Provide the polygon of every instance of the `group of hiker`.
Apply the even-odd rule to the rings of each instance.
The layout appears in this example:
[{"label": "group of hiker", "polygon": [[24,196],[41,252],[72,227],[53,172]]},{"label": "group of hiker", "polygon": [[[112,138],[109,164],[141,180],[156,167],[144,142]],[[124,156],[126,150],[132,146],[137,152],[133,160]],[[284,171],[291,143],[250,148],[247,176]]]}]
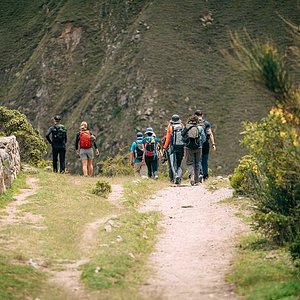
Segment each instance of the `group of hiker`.
[{"label": "group of hiker", "polygon": [[[75,149],[77,154],[80,158],[82,163],[82,172],[84,176],[93,176],[94,171],[93,166],[94,155],[99,156],[100,152],[96,144],[96,138],[94,134],[89,131],[88,127],[88,123],[84,121],[80,124],[79,132],[76,134],[75,143]],[[47,130],[46,137],[47,141],[52,145],[53,171],[58,173],[58,159],[59,161],[59,169],[60,173],[65,173],[65,160],[67,137],[67,131],[64,125],[61,124],[61,117],[57,114],[53,119],[55,124]]]},{"label": "group of hiker", "polygon": [[213,150],[216,150],[216,146],[213,133],[209,122],[203,119],[203,114],[201,110],[197,110],[193,115],[189,117],[185,126],[178,115],[174,114],[168,124],[165,135],[161,141],[157,138],[152,128],[150,127],[146,129],[145,133],[139,132],[136,135],[136,140],[132,143],[130,151],[130,161],[134,168],[134,172],[136,176],[140,176],[142,167],[146,163],[149,178],[158,179],[158,171],[159,159],[163,163],[167,160],[169,171],[169,178],[172,183],[176,184],[180,184],[182,179],[182,170],[181,166],[184,156],[186,156],[186,163],[191,185],[197,185],[204,180],[208,179],[208,162],[210,143]]},{"label": "group of hiker", "polygon": [[[175,184],[180,184],[182,179],[182,170],[181,166],[184,157],[186,157],[186,163],[191,185],[197,185],[208,178],[208,162],[210,143],[213,150],[216,150],[213,133],[209,122],[203,119],[203,113],[198,109],[193,115],[188,118],[185,126],[178,115],[174,114],[168,124],[164,137],[160,141],[157,137],[152,127],[148,127],[144,133],[140,132],[136,133],[136,140],[131,144],[130,153],[130,161],[134,168],[134,173],[137,177],[141,175],[142,165],[147,165],[148,178],[158,179],[158,170],[159,162],[163,163],[168,162],[169,174],[170,181]],[[83,121],[80,125],[79,131],[76,135],[75,142],[75,149],[80,158],[82,165],[82,172],[84,176],[93,176],[93,165],[94,155],[99,156],[100,153],[96,143],[96,138],[94,134],[90,132],[87,122]],[[54,124],[47,130],[46,137],[47,141],[52,145],[53,171],[63,173],[65,172],[65,161],[67,137],[67,131],[64,125],[61,124],[61,117],[57,115],[53,118]]]}]

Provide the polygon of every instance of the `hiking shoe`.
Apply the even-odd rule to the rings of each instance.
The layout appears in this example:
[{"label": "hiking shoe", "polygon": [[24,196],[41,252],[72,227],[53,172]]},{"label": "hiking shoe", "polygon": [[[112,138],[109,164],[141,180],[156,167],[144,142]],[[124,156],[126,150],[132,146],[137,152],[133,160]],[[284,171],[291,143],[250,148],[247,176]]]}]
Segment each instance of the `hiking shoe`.
[{"label": "hiking shoe", "polygon": [[179,176],[178,175],[175,179],[174,183],[176,184],[180,184],[181,180]]},{"label": "hiking shoe", "polygon": [[199,182],[202,183],[204,179],[203,175],[200,175],[199,178]]},{"label": "hiking shoe", "polygon": [[193,174],[190,178],[190,183],[193,187],[195,183],[194,176]]},{"label": "hiking shoe", "polygon": [[154,178],[156,181],[158,179],[158,175],[155,175]]}]

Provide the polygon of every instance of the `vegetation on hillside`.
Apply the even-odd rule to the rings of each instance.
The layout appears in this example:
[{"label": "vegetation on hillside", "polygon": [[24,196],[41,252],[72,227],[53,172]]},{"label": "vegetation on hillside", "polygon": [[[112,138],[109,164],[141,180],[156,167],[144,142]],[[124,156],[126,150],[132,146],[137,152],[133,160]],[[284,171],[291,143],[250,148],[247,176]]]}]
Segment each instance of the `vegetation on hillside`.
[{"label": "vegetation on hillside", "polygon": [[[273,94],[274,105],[267,116],[259,122],[244,122],[244,128],[242,144],[246,146],[249,154],[241,159],[240,165],[236,168],[231,180],[232,185],[237,191],[245,193],[254,199],[256,207],[254,218],[254,227],[264,233],[266,237],[270,238],[279,245],[287,244],[292,256],[296,261],[300,262],[300,150],[300,89],[290,74],[286,61],[286,55],[281,55],[279,50],[273,45],[269,43],[262,43],[252,40],[248,36],[243,40],[237,35],[232,35],[233,47],[235,51],[235,59],[252,74],[253,78],[264,85]],[[295,42],[299,41],[300,36],[299,31],[295,31]],[[300,56],[296,56],[298,63]],[[296,45],[294,49],[300,44]]]},{"label": "vegetation on hillside", "polygon": [[38,131],[32,126],[25,115],[16,110],[11,110],[3,106],[0,106],[0,134],[7,136],[12,135],[16,136],[17,140],[19,144],[21,160],[23,163],[26,162],[32,164],[36,164],[44,158],[46,151],[47,147],[43,139],[40,135]]}]

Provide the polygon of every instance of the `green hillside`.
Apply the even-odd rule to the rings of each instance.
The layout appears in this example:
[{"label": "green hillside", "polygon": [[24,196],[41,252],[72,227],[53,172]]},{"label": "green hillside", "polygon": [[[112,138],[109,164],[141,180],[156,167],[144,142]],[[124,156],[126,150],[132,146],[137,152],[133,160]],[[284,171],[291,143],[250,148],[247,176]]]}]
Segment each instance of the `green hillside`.
[{"label": "green hillside", "polygon": [[[103,155],[114,154],[129,144],[135,136],[135,132],[153,126],[158,136],[162,136],[168,121],[173,113],[178,113],[184,121],[197,108],[202,108],[214,129],[218,151],[212,155],[210,165],[215,172],[226,173],[231,171],[242,153],[239,143],[241,127],[240,122],[244,120],[256,120],[262,117],[270,105],[269,96],[243,74],[231,68],[221,54],[221,50],[229,49],[229,31],[241,31],[245,27],[253,37],[272,40],[283,50],[293,42],[278,14],[285,16],[295,22],[299,21],[299,12],[296,0],[279,1],[239,0],[226,1],[214,0],[132,0],[124,1],[108,0],[104,1],[88,0],[52,0],[47,1],[29,0],[10,1],[5,0],[0,3],[0,88],[1,104],[21,110],[43,134],[51,123],[51,117],[57,113],[62,114],[72,142],[81,120],[87,120],[96,134]],[[71,144],[69,148],[69,168],[74,168],[75,160]],[[204,24],[201,18],[210,14],[212,19],[211,24]]]}]

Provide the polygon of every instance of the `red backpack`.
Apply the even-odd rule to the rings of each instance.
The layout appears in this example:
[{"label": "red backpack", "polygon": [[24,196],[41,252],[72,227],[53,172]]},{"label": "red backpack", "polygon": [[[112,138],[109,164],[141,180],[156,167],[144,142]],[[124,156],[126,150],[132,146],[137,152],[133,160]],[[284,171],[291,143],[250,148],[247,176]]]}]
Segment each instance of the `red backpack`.
[{"label": "red backpack", "polygon": [[91,133],[87,130],[85,131],[81,131],[80,134],[79,144],[80,148],[84,149],[88,149],[92,147],[92,138]]}]

